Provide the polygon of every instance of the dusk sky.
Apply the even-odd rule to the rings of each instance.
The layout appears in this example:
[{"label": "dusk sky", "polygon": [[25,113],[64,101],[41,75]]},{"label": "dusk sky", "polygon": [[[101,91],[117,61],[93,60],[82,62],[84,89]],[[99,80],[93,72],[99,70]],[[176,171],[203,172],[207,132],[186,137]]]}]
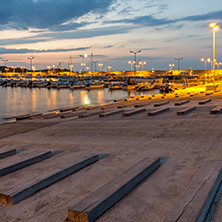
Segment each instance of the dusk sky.
[{"label": "dusk sky", "polygon": [[[177,69],[177,61],[173,58],[178,58],[183,57],[180,63],[180,69],[204,69],[204,63],[199,60],[202,58],[212,58],[212,50],[213,32],[208,23],[215,22],[221,27],[216,33],[216,58],[218,62],[222,62],[222,4],[220,0],[146,0],[36,0],[0,0],[0,53],[1,65],[4,65],[3,60],[8,59],[7,66],[24,66],[29,69],[29,61],[27,57],[34,56],[33,64],[38,69],[44,69],[48,66],[57,65],[61,63],[63,68],[68,68],[69,59],[71,55],[75,71],[80,71],[82,60],[79,55],[82,54],[94,54],[93,60],[103,63],[103,70],[111,64],[114,70],[130,70],[129,60],[133,61],[133,55],[130,51],[142,50],[137,56],[137,60],[146,61],[145,69],[169,69],[169,64],[175,64],[174,69]],[[89,66],[90,60],[90,55],[85,60],[87,66]],[[207,63],[207,69],[211,68]]]}]

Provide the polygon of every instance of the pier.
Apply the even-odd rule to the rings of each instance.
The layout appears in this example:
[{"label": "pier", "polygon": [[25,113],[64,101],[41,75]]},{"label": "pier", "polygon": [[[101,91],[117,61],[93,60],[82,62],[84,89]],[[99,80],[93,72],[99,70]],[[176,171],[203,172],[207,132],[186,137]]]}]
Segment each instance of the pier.
[{"label": "pier", "polygon": [[[1,176],[0,194],[1,200],[0,206],[1,220],[5,221],[10,220],[30,221],[34,222],[43,221],[96,221],[100,222],[133,221],[149,222],[158,221],[172,221],[180,219],[184,221],[194,221],[199,217],[201,222],[206,218],[211,218],[215,222],[222,221],[220,210],[222,206],[221,183],[221,164],[222,160],[221,143],[222,120],[221,116],[222,98],[222,91],[212,93],[203,88],[192,87],[187,95],[188,90],[181,90],[174,93],[165,94],[164,98],[160,95],[145,98],[141,100],[133,99],[126,101],[121,98],[110,104],[91,108],[86,107],[76,111],[76,107],[60,108],[65,112],[47,113],[37,117],[21,119],[11,123],[1,125],[0,143],[1,163],[2,168],[13,165],[19,159],[31,158],[28,154],[39,154],[50,150],[50,155],[45,158]],[[93,157],[96,155],[93,160],[82,167],[78,165],[88,157]],[[68,170],[73,165],[79,170]],[[183,115],[177,114],[184,111]],[[123,119],[123,114],[127,116]],[[79,118],[81,114],[83,118]],[[26,190],[30,188],[30,192]]]}]

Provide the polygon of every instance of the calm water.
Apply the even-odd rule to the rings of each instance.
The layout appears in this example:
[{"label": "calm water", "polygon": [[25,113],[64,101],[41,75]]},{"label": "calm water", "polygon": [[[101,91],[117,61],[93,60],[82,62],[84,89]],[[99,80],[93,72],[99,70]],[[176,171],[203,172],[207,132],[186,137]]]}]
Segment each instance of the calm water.
[{"label": "calm water", "polygon": [[10,120],[3,119],[7,117],[20,115],[32,113],[43,113],[53,109],[58,109],[66,107],[85,106],[101,105],[101,104],[113,102],[113,100],[118,99],[124,98],[128,96],[144,94],[155,94],[159,93],[159,90],[153,90],[145,92],[129,91],[117,90],[113,91],[109,91],[108,88],[91,90],[89,91],[84,89],[78,90],[63,89],[57,90],[58,89],[36,88],[31,88],[33,89],[18,87],[0,87],[0,123],[5,122]]}]

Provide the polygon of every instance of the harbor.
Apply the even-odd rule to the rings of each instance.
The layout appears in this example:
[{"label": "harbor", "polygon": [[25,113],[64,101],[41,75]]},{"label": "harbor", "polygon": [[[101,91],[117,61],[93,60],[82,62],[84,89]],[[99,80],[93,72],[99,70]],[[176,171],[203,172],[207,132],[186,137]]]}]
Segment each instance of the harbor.
[{"label": "harbor", "polygon": [[[119,180],[127,184],[127,172],[134,172],[136,178],[142,181],[137,185],[133,185],[134,189],[123,191],[127,193],[120,199],[116,198],[113,205],[100,204],[97,209],[108,208],[102,214],[94,214],[97,221],[176,221],[173,213],[175,208],[179,215],[191,209],[192,213],[184,214],[185,221],[192,221],[201,214],[210,221],[221,221],[221,176],[215,176],[219,182],[203,177],[203,175],[211,175],[211,170],[215,173],[221,170],[220,162],[221,156],[220,144],[221,120],[222,105],[220,85],[217,85],[217,90],[206,90],[207,86],[202,85],[178,90],[172,93],[149,95],[140,95],[116,99],[110,103],[100,106],[70,107],[66,109],[62,109],[50,114],[32,115],[24,116],[11,123],[0,125],[1,130],[0,143],[1,150],[16,149],[16,154],[6,158],[9,165],[12,160],[14,164],[19,159],[23,159],[40,152],[51,151],[52,155],[39,162],[15,171],[1,177],[0,202],[1,217],[3,221],[74,221],[78,220],[83,221],[76,211],[83,211],[81,207],[90,207],[85,203],[99,202],[104,198],[110,199],[105,194],[112,195],[113,190],[107,187]],[[89,161],[88,158],[98,158],[77,172],[68,175],[62,179],[56,177],[56,182],[45,187],[31,188],[30,182],[35,183],[58,172],[60,166],[64,169],[70,165],[72,161],[76,162],[85,160]],[[199,197],[201,201],[195,202],[198,197],[197,193],[191,195],[189,186],[196,187],[201,191],[205,189],[204,194]],[[184,208],[176,208],[180,201],[184,202],[183,194],[188,192],[190,199]],[[137,177],[138,170],[147,167],[147,177]],[[16,198],[9,192],[19,188],[23,194],[18,194]],[[212,193],[211,187],[217,184],[216,193]],[[29,187],[31,192],[27,197],[25,189]],[[201,188],[200,182],[210,184]],[[216,202],[215,208],[211,208],[212,201]],[[84,216],[92,217],[84,210]],[[149,165],[155,166],[151,172]],[[99,157],[91,156],[99,153]],[[3,160],[2,167],[7,163]],[[6,192],[8,196],[6,201],[5,196]],[[209,193],[210,200],[206,199]],[[10,196],[12,203],[8,202]],[[66,172],[61,171],[61,176]],[[89,212],[95,212],[93,208]],[[204,213],[200,210],[204,208]]]}]

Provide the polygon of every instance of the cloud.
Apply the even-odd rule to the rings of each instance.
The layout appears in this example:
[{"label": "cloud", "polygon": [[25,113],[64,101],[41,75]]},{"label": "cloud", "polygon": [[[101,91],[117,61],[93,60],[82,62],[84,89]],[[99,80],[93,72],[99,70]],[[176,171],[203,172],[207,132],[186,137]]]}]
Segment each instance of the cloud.
[{"label": "cloud", "polygon": [[[141,56],[137,55],[137,60],[136,58],[137,62],[139,60],[149,61],[150,60],[157,60],[170,59],[167,57],[155,57],[145,56]],[[109,60],[118,61],[128,61],[132,60],[130,61],[134,60],[133,54],[132,56],[117,57]]]},{"label": "cloud", "polygon": [[14,48],[9,49],[2,47],[0,47],[0,54],[17,54],[34,53],[39,53],[56,52],[60,52],[77,51],[86,50],[92,48],[90,47],[83,47],[68,49],[56,49],[42,50],[26,49],[28,48],[18,49],[12,49]]},{"label": "cloud", "polygon": [[130,27],[114,26],[116,27],[93,28],[95,29],[84,29],[75,31],[63,32],[40,32],[39,35],[37,31],[36,36],[32,37],[20,38],[12,39],[14,38],[4,39],[0,39],[0,44],[1,46],[5,45],[20,44],[27,44],[32,43],[45,42],[63,39],[73,39],[86,38],[90,38],[94,37],[101,36],[111,35],[128,33],[131,29]]},{"label": "cloud", "polygon": [[215,11],[204,14],[198,15],[188,16],[177,20],[180,21],[200,21],[213,20],[222,19],[222,10],[217,10],[219,11]]},{"label": "cloud", "polygon": [[115,47],[112,45],[109,45],[102,47],[105,48],[105,49]]},{"label": "cloud", "polygon": [[[182,18],[170,20],[166,18],[156,18],[152,15],[139,16],[139,17],[132,18],[107,21],[102,22],[105,24],[113,24],[120,23],[131,24],[139,26],[151,26],[149,27],[155,26],[159,26],[168,25],[183,21],[200,21],[217,20],[221,20],[222,18],[222,10],[217,10],[219,11],[215,11],[204,14],[199,15],[187,16]],[[183,26],[179,26],[180,29]]]},{"label": "cloud", "polygon": [[[0,17],[0,24],[4,27],[20,29],[36,28],[40,29],[44,29],[46,28],[51,29],[55,29],[59,25],[63,24],[72,20],[75,20],[84,15],[90,12],[99,13],[103,12],[104,13],[108,10],[109,6],[116,0],[86,0],[82,1],[76,0],[55,0],[51,1],[47,0],[9,0],[1,0]],[[79,25],[75,24],[75,28]]]}]

